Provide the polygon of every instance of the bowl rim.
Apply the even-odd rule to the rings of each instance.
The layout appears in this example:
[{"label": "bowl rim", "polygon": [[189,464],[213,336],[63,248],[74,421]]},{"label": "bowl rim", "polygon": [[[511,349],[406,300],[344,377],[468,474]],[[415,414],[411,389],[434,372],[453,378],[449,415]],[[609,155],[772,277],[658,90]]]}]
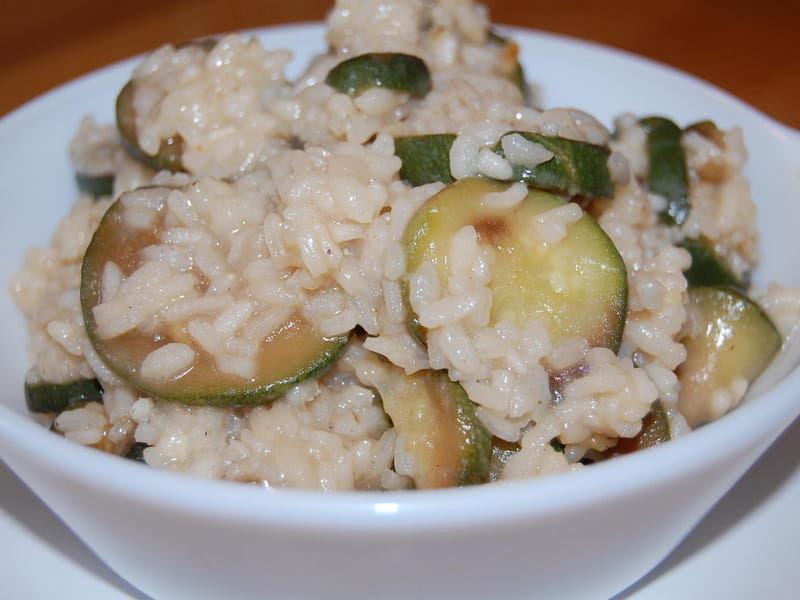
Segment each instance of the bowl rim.
[{"label": "bowl rim", "polygon": [[[173,510],[254,523],[266,523],[276,527],[312,527],[322,531],[371,531],[388,528],[410,534],[421,529],[441,528],[478,523],[483,526],[582,508],[667,484],[698,469],[697,453],[705,455],[704,465],[722,460],[729,443],[767,445],[800,414],[796,390],[800,389],[800,369],[795,365],[792,371],[753,402],[747,402],[723,418],[670,443],[571,473],[455,489],[388,492],[324,492],[294,489],[266,489],[151,469],[71,442],[46,430],[33,420],[0,401],[0,455],[13,469],[18,455],[59,477],[81,481],[89,488],[108,489],[110,481],[121,484],[117,492],[137,490],[136,501]],[[714,85],[662,63],[609,46],[549,32],[498,24],[498,29],[511,33],[523,47],[528,36],[589,51],[639,66],[704,89],[722,101],[730,103],[776,135],[785,135],[800,153],[800,133],[780,123]],[[112,71],[123,71],[139,60],[141,55],[119,61],[56,87],[0,118],[0,143],[7,133],[30,122],[58,95],[78,93]],[[291,35],[317,35],[324,29],[320,22],[307,22],[243,30],[244,34],[266,35],[276,31]],[[189,500],[201,496],[207,500],[202,505]],[[675,465],[689,465],[688,470],[674,471]]]}]

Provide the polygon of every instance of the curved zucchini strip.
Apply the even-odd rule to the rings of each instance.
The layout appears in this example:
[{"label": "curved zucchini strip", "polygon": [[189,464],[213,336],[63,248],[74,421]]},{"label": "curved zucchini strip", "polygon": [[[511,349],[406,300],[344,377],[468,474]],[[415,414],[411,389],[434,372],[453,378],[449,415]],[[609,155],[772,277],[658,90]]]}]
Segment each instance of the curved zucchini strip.
[{"label": "curved zucchini strip", "polygon": [[367,53],[345,60],[333,68],[326,77],[325,83],[341,93],[355,96],[370,88],[382,87],[406,93],[415,98],[423,98],[432,88],[431,76],[427,66],[421,58],[407,54],[387,52],[383,53]]},{"label": "curved zucchini strip", "polygon": [[[183,146],[184,142],[181,136],[177,133],[162,140],[158,152],[154,155],[147,154],[139,146],[136,128],[136,117],[133,100],[135,92],[135,86],[133,80],[129,80],[117,96],[115,110],[117,127],[128,150],[133,157],[154,170],[168,170],[172,172],[185,171],[182,162]],[[181,43],[177,45],[177,49],[191,46],[200,48],[206,52],[210,52],[217,45],[217,40],[213,38],[208,38]]]},{"label": "curved zucchini strip", "polygon": [[759,376],[781,349],[782,341],[780,334],[765,313],[753,302],[741,293],[731,288],[708,286],[690,288],[688,309],[690,327],[682,342],[686,346],[687,358],[676,370],[681,386],[679,397],[679,409],[692,427],[720,416],[713,406],[714,395],[744,384],[747,388]]},{"label": "curved zucchini strip", "polygon": [[744,287],[743,283],[728,267],[714,249],[712,243],[707,238],[691,239],[687,238],[678,243],[679,246],[685,248],[690,254],[692,258],[692,264],[684,273],[690,287],[705,286],[714,286],[719,285],[740,288]]},{"label": "curved zucchini strip", "polygon": [[[154,188],[163,192],[154,222],[145,229],[133,228],[125,219],[126,202],[138,192],[123,194],[106,212],[89,245],[82,264],[81,296],[82,311],[89,338],[98,354],[112,371],[137,389],[158,398],[194,405],[245,406],[264,404],[286,392],[289,388],[303,380],[318,375],[329,367],[344,349],[350,334],[325,337],[310,323],[298,314],[293,315],[264,340],[256,357],[257,375],[250,380],[218,370],[213,356],[207,354],[192,340],[185,328],[160,322],[150,323],[146,329],[136,329],[114,337],[105,338],[100,335],[94,313],[95,308],[101,303],[102,277],[107,264],[113,261],[126,277],[139,267],[139,252],[155,243],[164,224],[165,209],[169,188]],[[194,350],[193,362],[183,373],[168,379],[158,379],[141,374],[140,368],[144,360],[154,351],[171,342],[185,344]]]},{"label": "curved zucchini strip", "polygon": [[662,117],[647,117],[639,121],[646,134],[646,149],[648,160],[648,179],[650,191],[665,198],[667,202],[667,207],[661,216],[666,222],[677,225],[684,224],[690,209],[688,176],[685,155],[681,142],[682,130],[672,121]]},{"label": "curved zucchini strip", "polygon": [[506,77],[519,89],[523,102],[527,106],[531,106],[533,101],[531,90],[526,79],[524,68],[518,59],[519,51],[519,45],[511,39],[494,31],[489,31],[487,37],[489,42],[503,47],[503,59],[504,65],[507,69]]},{"label": "curved zucchini strip", "polygon": [[81,173],[75,173],[75,179],[80,191],[96,198],[113,195],[114,174],[93,176]]},{"label": "curved zucchini strip", "polygon": [[395,429],[414,465],[413,481],[418,489],[439,488],[484,483],[489,479],[492,448],[491,437],[476,416],[474,406],[461,386],[451,381],[444,371],[425,370],[409,376],[404,374],[378,385],[384,409],[392,421]]},{"label": "curved zucchini strip", "polygon": [[135,86],[133,80],[129,80],[119,93],[116,100],[116,117],[117,127],[124,142],[129,152],[133,157],[154,170],[168,170],[174,172],[183,171],[182,159],[183,147],[183,140],[179,133],[162,140],[157,154],[153,155],[146,154],[139,146],[136,128],[136,116],[133,103],[133,97],[135,93]]},{"label": "curved zucchini strip", "polygon": [[725,133],[718,127],[714,121],[708,120],[705,120],[689,124],[685,129],[685,131],[694,131],[713,142],[719,147],[724,148],[725,144]]},{"label": "curved zucchini strip", "polygon": [[83,379],[65,383],[37,382],[25,382],[24,393],[26,404],[29,411],[37,413],[59,413],[71,406],[79,403],[83,404],[93,401],[102,402],[103,396],[103,388],[97,380]]},{"label": "curved zucchini strip", "polygon": [[457,136],[453,134],[431,134],[427,135],[401,137],[395,138],[395,154],[401,158],[402,164],[399,174],[401,179],[413,187],[434,182],[452,183],[455,181],[450,171],[450,149]]},{"label": "curved zucchini strip", "polygon": [[[491,324],[506,320],[521,323],[536,317],[543,320],[553,340],[574,336],[585,337],[592,346],[605,346],[616,352],[619,348],[627,311],[627,273],[624,263],[612,241],[592,217],[584,213],[579,220],[567,226],[564,238],[558,244],[546,245],[530,232],[535,219],[543,212],[566,205],[565,201],[549,193],[533,190],[515,207],[499,208],[488,202],[487,194],[506,190],[508,185],[479,178],[467,178],[449,186],[428,200],[412,218],[405,231],[403,239],[408,274],[415,272],[424,261],[433,262],[446,289],[448,254],[452,239],[463,226],[474,226],[480,243],[494,254],[493,262]],[[421,339],[427,335],[413,311],[409,311],[411,318],[409,329]],[[406,303],[410,304],[406,288]]]},{"label": "curved zucchini strip", "polygon": [[[607,147],[564,138],[519,131],[510,133],[505,135],[519,134],[528,141],[540,144],[555,155],[549,160],[534,166],[528,166],[512,163],[513,170],[512,181],[519,181],[538,188],[566,194],[570,196],[581,196],[591,198],[613,196],[613,186],[607,162],[611,150]],[[501,139],[493,151],[504,157]]]},{"label": "curved zucchini strip", "polygon": [[[527,141],[540,144],[554,155],[550,160],[536,165],[527,165],[511,163],[513,170],[512,176],[506,181],[518,181],[537,188],[573,196],[580,196],[588,198],[613,196],[613,186],[607,163],[610,151],[607,147],[569,139],[526,132],[510,132],[523,136]],[[398,137],[395,141],[395,153],[403,161],[399,177],[413,186],[439,181],[447,184],[454,181],[450,168],[450,151],[456,136],[452,134],[434,134],[421,136]],[[505,158],[501,139],[492,150]]]}]

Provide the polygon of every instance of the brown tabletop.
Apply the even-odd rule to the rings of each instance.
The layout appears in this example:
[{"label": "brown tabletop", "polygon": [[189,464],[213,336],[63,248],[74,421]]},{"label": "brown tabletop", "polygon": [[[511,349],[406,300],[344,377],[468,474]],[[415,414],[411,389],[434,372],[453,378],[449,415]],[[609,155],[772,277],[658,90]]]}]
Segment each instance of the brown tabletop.
[{"label": "brown tabletop", "polygon": [[[797,48],[800,22],[800,3],[795,0],[705,0],[609,0],[605,2],[586,0],[541,1],[491,0],[487,3],[494,22],[550,31],[600,42],[656,59],[706,79],[736,95],[781,122],[800,129],[800,52]],[[0,24],[0,115],[55,86],[84,73],[167,42],[176,42],[220,32],[275,24],[322,19],[333,0],[300,0],[277,2],[265,0],[145,0],[114,2],[107,0],[86,0],[31,2],[9,1]]]}]

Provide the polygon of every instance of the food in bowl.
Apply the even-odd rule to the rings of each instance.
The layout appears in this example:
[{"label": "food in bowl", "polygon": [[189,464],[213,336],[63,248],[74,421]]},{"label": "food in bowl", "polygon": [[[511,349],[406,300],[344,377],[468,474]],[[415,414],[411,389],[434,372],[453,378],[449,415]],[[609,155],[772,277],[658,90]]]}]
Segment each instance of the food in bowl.
[{"label": "food in bowl", "polygon": [[748,289],[749,276],[758,258],[754,205],[741,170],[747,155],[741,133],[703,120],[679,126],[664,116],[623,114],[612,131],[590,115],[571,107],[540,110],[527,87],[514,42],[493,30],[484,7],[468,2],[337,2],[328,19],[329,52],[314,59],[298,80],[284,75],[290,54],[241,35],[160,48],[143,59],[117,97],[115,127],[84,120],[70,149],[82,192],[47,247],[32,249],[10,287],[29,324],[33,365],[26,382],[27,405],[67,438],[162,468],[216,478],[296,487],[381,490],[453,486],[566,471],[677,437],[734,409],[800,318],[800,295],[773,283],[767,290]]}]

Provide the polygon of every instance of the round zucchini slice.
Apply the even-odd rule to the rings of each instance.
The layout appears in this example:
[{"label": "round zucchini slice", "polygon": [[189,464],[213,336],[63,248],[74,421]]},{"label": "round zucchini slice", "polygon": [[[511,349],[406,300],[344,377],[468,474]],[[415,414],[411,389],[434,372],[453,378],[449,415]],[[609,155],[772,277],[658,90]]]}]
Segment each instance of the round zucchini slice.
[{"label": "round zucchini slice", "polygon": [[689,318],[689,329],[682,341],[686,347],[687,357],[676,372],[681,385],[678,407],[690,426],[694,427],[719,417],[733,407],[731,402],[719,395],[729,393],[742,394],[764,370],[781,349],[782,338],[768,316],[753,302],[740,292],[732,288],[719,286],[690,287],[688,308]]},{"label": "round zucchini slice", "polygon": [[[98,354],[113,372],[139,390],[158,398],[197,405],[244,406],[264,404],[286,392],[290,387],[325,370],[342,352],[349,338],[349,333],[330,337],[323,335],[300,314],[293,314],[262,339],[254,359],[255,376],[245,377],[221,370],[215,357],[202,349],[189,333],[188,323],[167,323],[159,317],[149,319],[147,323],[117,334],[102,330],[96,318],[96,311],[103,301],[104,271],[111,262],[125,279],[142,265],[141,251],[159,242],[164,223],[165,209],[170,188],[150,188],[124,194],[109,208],[90,242],[82,264],[81,299],[82,311],[89,338]],[[152,375],[151,370],[141,369],[146,359],[158,361],[156,351],[171,344],[193,357],[176,375],[166,377]],[[144,224],[128,217],[125,212],[136,206],[142,192],[149,194],[148,204],[154,207],[154,217]],[[198,285],[202,292],[203,278],[198,277]],[[133,312],[135,299],[128,308]]]},{"label": "round zucchini slice", "polygon": [[[168,170],[172,172],[179,172],[184,171],[182,160],[184,141],[180,134],[176,133],[161,140],[158,152],[154,155],[147,154],[140,148],[136,126],[136,113],[134,107],[134,96],[136,92],[136,88],[133,78],[123,86],[117,97],[115,107],[117,128],[131,156],[145,165],[155,170]],[[217,43],[217,39],[209,38],[180,43],[175,48],[196,47],[206,52],[211,52]]]},{"label": "round zucchini slice", "polygon": [[[491,288],[492,294],[491,323],[507,320],[522,324],[532,318],[543,319],[553,341],[572,336],[584,337],[594,346],[608,347],[616,352],[619,348],[627,310],[627,275],[624,263],[612,241],[592,217],[584,213],[578,220],[567,225],[565,236],[556,244],[546,244],[531,231],[538,216],[567,204],[564,200],[547,192],[531,190],[521,202],[511,207],[499,207],[490,202],[488,194],[506,191],[509,185],[479,178],[467,178],[452,184],[428,200],[412,218],[405,231],[403,240],[408,274],[414,273],[426,260],[434,264],[444,288],[447,281],[448,254],[453,237],[465,226],[474,226],[480,244],[489,249],[493,255]],[[424,339],[426,334],[411,310],[411,332]],[[406,303],[410,306],[409,293],[406,285]]]}]

